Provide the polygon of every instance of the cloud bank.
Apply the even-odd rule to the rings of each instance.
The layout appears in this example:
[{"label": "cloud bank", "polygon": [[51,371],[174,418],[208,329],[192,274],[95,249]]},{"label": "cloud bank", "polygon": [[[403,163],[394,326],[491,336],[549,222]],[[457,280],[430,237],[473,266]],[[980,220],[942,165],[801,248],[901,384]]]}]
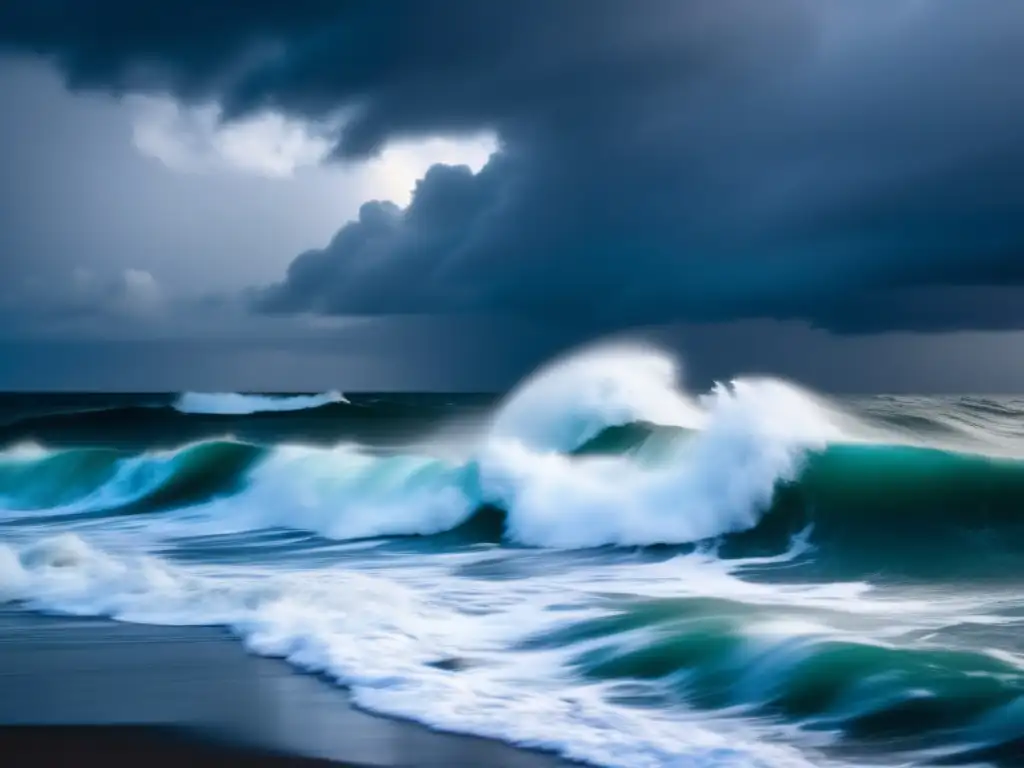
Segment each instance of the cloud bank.
[{"label": "cloud bank", "polygon": [[322,0],[143,3],[9,0],[0,6],[0,46],[49,58],[72,88],[172,98],[187,108],[216,103],[220,119],[240,126],[264,113],[310,125],[346,118],[328,139],[333,158],[371,158],[393,143],[420,137],[494,133],[501,148],[482,169],[439,165],[425,173],[408,205],[371,200],[324,248],[299,254],[279,282],[251,291],[250,306],[259,313],[361,315],[497,311],[602,328],[674,321],[700,322],[755,317],[804,320],[842,332],[1024,327],[1024,193],[1024,145],[1019,139],[1024,120],[1024,4],[1011,0],[864,3],[860,0],[576,0],[479,3],[468,0],[380,0],[371,4]]}]

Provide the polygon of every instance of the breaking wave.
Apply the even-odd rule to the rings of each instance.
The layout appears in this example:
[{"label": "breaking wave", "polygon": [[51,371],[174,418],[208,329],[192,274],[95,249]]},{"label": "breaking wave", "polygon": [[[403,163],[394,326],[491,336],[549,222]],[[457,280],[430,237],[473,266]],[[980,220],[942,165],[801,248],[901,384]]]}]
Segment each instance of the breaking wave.
[{"label": "breaking wave", "polygon": [[229,522],[240,529],[292,528],[336,539],[434,535],[456,529],[498,532],[507,542],[533,547],[568,549],[690,544],[723,537],[723,554],[779,550],[804,528],[813,527],[812,542],[835,562],[863,566],[866,558],[884,559],[892,569],[924,566],[929,552],[945,548],[963,558],[1000,548],[1013,553],[1024,549],[1024,462],[910,444],[869,442],[878,436],[804,391],[775,380],[738,380],[693,400],[679,390],[671,360],[652,350],[619,348],[589,352],[558,364],[528,381],[497,410],[483,439],[459,460],[414,453],[378,454],[353,445],[322,448],[295,446],[259,447],[235,441],[205,441],[171,452],[130,454],[102,448],[10,455],[0,461],[0,498],[8,518],[59,520],[196,507],[214,524]]}]

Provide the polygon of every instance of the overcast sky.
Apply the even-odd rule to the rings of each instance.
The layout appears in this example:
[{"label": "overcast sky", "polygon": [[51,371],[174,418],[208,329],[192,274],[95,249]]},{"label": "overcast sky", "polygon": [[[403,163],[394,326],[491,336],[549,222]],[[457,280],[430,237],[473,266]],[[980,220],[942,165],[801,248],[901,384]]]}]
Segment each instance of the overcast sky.
[{"label": "overcast sky", "polygon": [[695,384],[746,372],[776,374],[831,392],[1022,391],[1024,379],[1024,4],[1016,0],[518,0],[380,0],[358,4],[325,0],[187,0],[129,4],[115,0],[4,0],[0,13],[0,389],[490,389],[506,387],[543,359],[594,338],[626,333],[678,350]]}]

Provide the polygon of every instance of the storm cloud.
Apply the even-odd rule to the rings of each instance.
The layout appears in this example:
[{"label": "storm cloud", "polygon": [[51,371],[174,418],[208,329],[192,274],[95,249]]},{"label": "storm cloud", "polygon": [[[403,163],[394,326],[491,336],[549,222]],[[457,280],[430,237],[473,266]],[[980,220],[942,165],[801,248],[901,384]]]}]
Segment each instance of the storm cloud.
[{"label": "storm cloud", "polygon": [[482,170],[435,165],[419,183],[408,207],[372,200],[324,248],[299,254],[279,282],[249,292],[250,306],[259,313],[365,315],[498,311],[604,329],[650,323],[723,321],[752,317],[802,320],[844,332],[1024,327],[1024,144],[1019,140],[1024,122],[1024,5],[1014,0],[864,2],[858,0],[527,0],[511,3],[453,0],[152,2],[6,0],[0,7],[0,46],[52,60],[72,89],[170,95],[186,104],[216,104],[228,121],[270,110],[329,130],[335,158],[362,158],[409,137],[495,132],[501,146]]}]

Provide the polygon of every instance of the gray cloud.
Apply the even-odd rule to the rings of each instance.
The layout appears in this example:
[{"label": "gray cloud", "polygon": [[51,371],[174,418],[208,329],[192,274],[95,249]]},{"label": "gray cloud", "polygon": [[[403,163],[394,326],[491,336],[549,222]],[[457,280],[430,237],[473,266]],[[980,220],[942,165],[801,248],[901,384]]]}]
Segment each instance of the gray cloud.
[{"label": "gray cloud", "polygon": [[[26,282],[52,282],[56,293],[76,268],[85,267],[105,281],[130,268],[150,272],[170,297],[212,291],[236,291],[247,284],[276,280],[297,251],[326,241],[342,220],[356,213],[366,193],[388,179],[373,167],[357,173],[340,166],[300,167],[289,180],[245,174],[217,165],[209,172],[176,172],[133,146],[134,103],[122,103],[103,94],[68,94],[58,76],[39,62],[0,59],[0,303],[10,292],[36,296],[40,290],[25,287]],[[401,185],[411,187],[414,178],[404,175]],[[8,7],[0,1],[0,14]]]},{"label": "gray cloud", "polygon": [[369,202],[327,247],[298,255],[281,282],[253,293],[252,306],[266,313],[366,314],[500,311],[600,329],[673,320],[710,322],[745,317],[801,318],[841,331],[1021,327],[1024,315],[1015,302],[987,300],[990,285],[1018,285],[1024,277],[1024,148],[1019,139],[1024,117],[1024,6],[1014,0],[863,3],[858,0],[679,0],[480,3],[467,0],[349,3],[322,0],[150,3],[9,0],[0,7],[0,44],[49,57],[74,88],[171,94],[187,102],[217,102],[234,118],[269,109],[312,121],[346,117],[334,151],[341,157],[362,157],[403,136],[495,130],[503,146],[482,171],[437,166],[423,178],[408,209]]}]

